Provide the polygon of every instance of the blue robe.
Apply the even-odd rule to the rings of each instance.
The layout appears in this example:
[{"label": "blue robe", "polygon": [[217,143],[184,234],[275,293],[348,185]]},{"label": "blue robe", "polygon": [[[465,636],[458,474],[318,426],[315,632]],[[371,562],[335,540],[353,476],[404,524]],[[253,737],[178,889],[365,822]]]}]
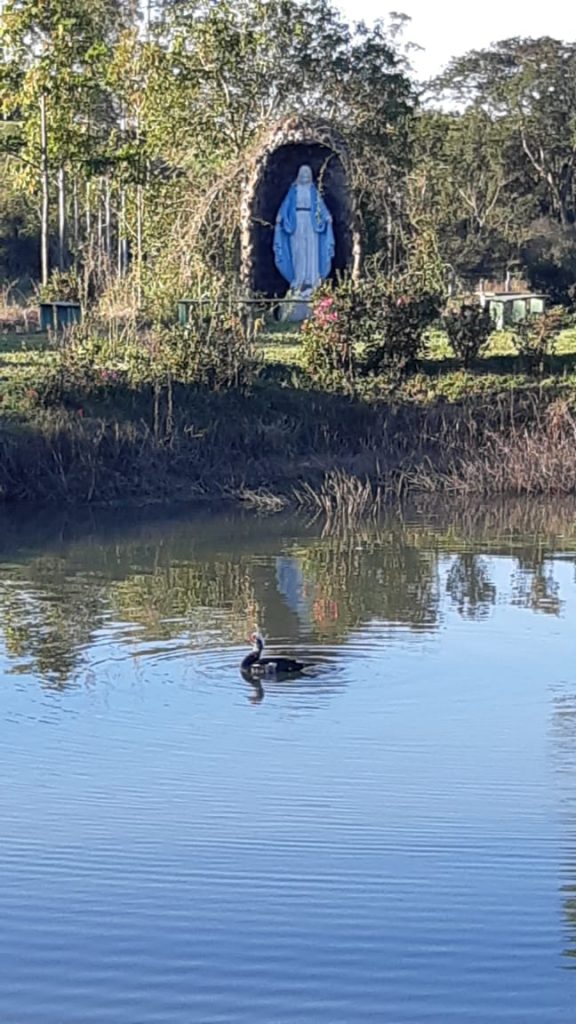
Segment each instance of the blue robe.
[{"label": "blue robe", "polygon": [[[274,233],[274,256],[276,267],[288,283],[292,285],[295,275],[290,242],[290,238],[295,232],[297,223],[296,208],[297,187],[295,182],[290,188],[279,210]],[[313,229],[319,236],[319,269],[322,279],[327,278],[330,272],[335,249],[334,235],[331,218],[326,205],[315,185],[311,183],[311,205],[310,216]]]}]

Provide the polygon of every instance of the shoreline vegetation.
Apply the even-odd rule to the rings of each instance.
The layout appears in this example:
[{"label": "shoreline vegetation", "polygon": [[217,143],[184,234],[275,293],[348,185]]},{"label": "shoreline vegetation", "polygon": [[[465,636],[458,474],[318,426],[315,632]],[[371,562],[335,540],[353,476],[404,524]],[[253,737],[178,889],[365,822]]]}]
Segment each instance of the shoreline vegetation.
[{"label": "shoreline vegetation", "polygon": [[464,369],[449,352],[445,338],[430,335],[410,367],[386,366],[380,373],[350,378],[319,373],[317,337],[311,362],[309,339],[286,341],[272,334],[249,346],[236,321],[208,335],[171,328],[129,341],[99,337],[86,325],[62,339],[12,334],[0,339],[0,497],[4,503],[100,505],[187,502],[234,503],[264,514],[299,508],[309,514],[350,521],[378,514],[387,504],[420,495],[480,500],[527,496],[567,496],[576,494],[576,346],[572,332],[564,332],[553,356],[549,351],[529,373],[507,337],[493,336],[488,350]]}]

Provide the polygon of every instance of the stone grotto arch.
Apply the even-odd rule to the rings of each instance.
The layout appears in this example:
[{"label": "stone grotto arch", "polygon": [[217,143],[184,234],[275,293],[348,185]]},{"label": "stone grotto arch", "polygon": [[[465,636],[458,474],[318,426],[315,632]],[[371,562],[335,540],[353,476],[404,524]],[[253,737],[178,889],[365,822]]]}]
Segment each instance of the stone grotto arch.
[{"label": "stone grotto arch", "polygon": [[335,240],[335,253],[331,278],[348,269],[356,278],[360,271],[362,250],[359,220],[350,184],[349,162],[344,142],[329,125],[292,117],[273,128],[261,144],[251,162],[242,200],[241,217],[241,270],[242,282],[247,294],[256,294],[271,298],[284,297],[289,286],[274,265],[273,250],[274,225],[279,207],[301,164],[310,164],[316,182],[321,188],[323,197],[332,215]]}]

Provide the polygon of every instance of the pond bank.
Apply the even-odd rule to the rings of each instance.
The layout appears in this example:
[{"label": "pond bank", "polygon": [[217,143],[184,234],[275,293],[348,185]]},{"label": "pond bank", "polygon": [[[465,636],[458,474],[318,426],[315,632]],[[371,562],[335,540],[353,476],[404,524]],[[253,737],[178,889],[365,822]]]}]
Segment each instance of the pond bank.
[{"label": "pond bank", "polygon": [[0,494],[5,502],[104,504],[213,499],[241,502],[273,512],[296,502],[312,509],[369,511],[375,504],[410,493],[452,493],[479,497],[576,494],[576,389],[560,379],[508,389],[500,385],[447,401],[446,396],[420,396],[399,390],[366,399],[260,380],[251,389],[212,393],[174,385],[169,389],[107,390],[106,395],[87,395],[46,409],[33,394],[28,405],[4,414],[0,428]]}]

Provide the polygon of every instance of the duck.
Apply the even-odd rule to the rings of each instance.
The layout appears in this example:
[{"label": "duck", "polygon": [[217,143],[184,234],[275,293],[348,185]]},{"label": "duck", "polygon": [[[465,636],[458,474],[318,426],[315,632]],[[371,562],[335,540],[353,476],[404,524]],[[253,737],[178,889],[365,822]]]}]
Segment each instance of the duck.
[{"label": "duck", "polygon": [[241,673],[245,678],[248,674],[250,677],[263,675],[280,676],[293,676],[302,673],[307,665],[294,659],[285,657],[270,657],[262,658],[262,652],[264,648],[264,639],[261,633],[257,631],[251,635],[250,640],[253,645],[252,651],[241,662]]}]

